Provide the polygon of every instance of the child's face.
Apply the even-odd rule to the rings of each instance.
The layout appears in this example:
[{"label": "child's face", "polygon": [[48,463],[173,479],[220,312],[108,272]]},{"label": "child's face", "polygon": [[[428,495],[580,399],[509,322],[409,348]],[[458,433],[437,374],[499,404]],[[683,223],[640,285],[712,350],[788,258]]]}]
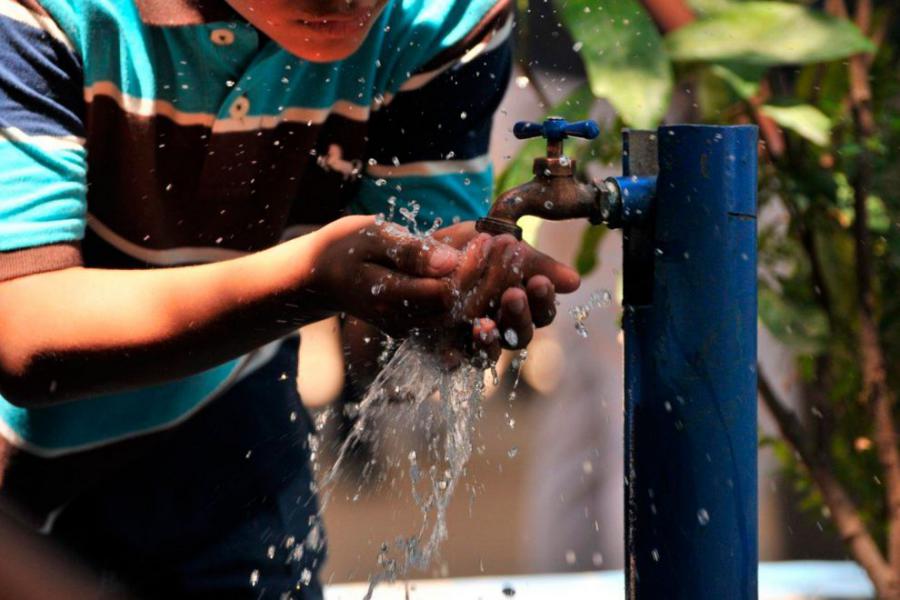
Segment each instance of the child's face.
[{"label": "child's face", "polygon": [[358,49],[388,0],[228,0],[229,4],[249,22],[293,54],[310,61],[319,62],[328,62],[345,59]]}]

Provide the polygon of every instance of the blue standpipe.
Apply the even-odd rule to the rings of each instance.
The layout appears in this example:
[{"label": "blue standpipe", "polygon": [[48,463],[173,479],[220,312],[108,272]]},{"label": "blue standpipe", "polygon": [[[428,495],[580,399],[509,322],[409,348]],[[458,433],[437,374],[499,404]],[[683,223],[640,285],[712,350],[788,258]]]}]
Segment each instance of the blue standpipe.
[{"label": "blue standpipe", "polygon": [[628,600],[756,600],[758,551],[757,504],[756,323],[757,317],[756,248],[757,129],[752,126],[676,125],[653,131],[627,131],[624,137],[623,176],[587,185],[576,182],[574,160],[563,160],[563,141],[569,137],[595,138],[599,130],[592,121],[572,123],[551,117],[543,123],[519,123],[513,132],[520,138],[542,136],[547,139],[547,155],[534,160],[535,180],[500,195],[489,216],[478,221],[478,231],[521,234],[515,219],[543,204],[546,193],[558,193],[557,218],[585,217],[623,230],[623,325],[625,336],[626,591]]},{"label": "blue standpipe", "polygon": [[[749,600],[757,599],[757,542],[756,245],[757,129],[751,126],[728,127],[683,125],[659,128],[658,132],[625,132],[624,177],[613,180],[623,205],[624,269],[626,512],[626,582],[628,599]],[[642,210],[628,212],[628,201]]]}]

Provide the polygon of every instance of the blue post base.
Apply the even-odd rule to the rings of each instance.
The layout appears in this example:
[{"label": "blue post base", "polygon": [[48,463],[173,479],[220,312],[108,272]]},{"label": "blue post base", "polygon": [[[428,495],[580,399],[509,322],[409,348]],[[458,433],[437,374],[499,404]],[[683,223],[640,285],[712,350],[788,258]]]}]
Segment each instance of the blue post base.
[{"label": "blue post base", "polygon": [[626,467],[627,597],[636,599],[747,600],[757,599],[757,572],[756,247],[757,128],[682,125],[660,128],[654,141],[658,144],[658,180],[650,217],[626,230],[625,282],[626,386]]}]

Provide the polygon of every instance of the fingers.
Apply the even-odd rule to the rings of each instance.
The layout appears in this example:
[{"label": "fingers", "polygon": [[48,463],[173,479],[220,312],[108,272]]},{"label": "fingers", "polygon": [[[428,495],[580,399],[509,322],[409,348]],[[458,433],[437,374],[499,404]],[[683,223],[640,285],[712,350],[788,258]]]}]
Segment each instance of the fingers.
[{"label": "fingers", "polygon": [[433,239],[420,238],[413,235],[407,230],[394,224],[384,224],[367,230],[364,234],[368,237],[366,260],[392,267],[398,271],[410,275],[422,277],[441,277],[449,275],[457,266],[460,259],[460,252],[448,245]]},{"label": "fingers", "polygon": [[454,277],[454,284],[461,293],[466,292],[475,287],[488,267],[490,254],[494,244],[494,238],[487,234],[480,234],[471,240],[465,249]]},{"label": "fingers", "polygon": [[380,321],[392,320],[416,326],[432,321],[431,325],[443,325],[446,319],[446,315],[453,303],[450,287],[445,279],[415,277],[393,271],[380,265],[369,263],[361,265],[357,280],[361,289],[358,311],[351,314],[378,316]]},{"label": "fingers", "polygon": [[496,322],[487,318],[476,319],[472,328],[473,354],[477,362],[483,369],[500,359],[501,347],[500,336]]},{"label": "fingers", "polygon": [[565,294],[575,292],[580,285],[580,277],[574,269],[533,248],[529,247],[529,252],[524,267],[524,279],[528,280],[536,275],[542,275],[549,279],[555,288],[555,292]]},{"label": "fingers", "polygon": [[502,345],[509,349],[517,349],[526,347],[530,342],[533,336],[534,328],[532,321],[532,316],[526,292],[520,288],[508,288],[501,297],[498,324],[500,328]]},{"label": "fingers", "polygon": [[478,244],[479,251],[473,251],[471,247],[467,248],[461,267],[458,271],[455,283],[460,291],[461,316],[467,319],[495,315],[499,307],[499,297],[506,289],[517,285],[521,279],[524,256],[523,249],[512,236],[504,235],[484,239],[480,236],[474,240],[473,245]]},{"label": "fingers", "polygon": [[465,247],[478,233],[475,228],[475,221],[464,221],[440,229],[434,233],[433,237],[441,242],[458,249]]},{"label": "fingers", "polygon": [[555,287],[550,279],[543,275],[536,275],[529,279],[526,286],[526,291],[532,319],[535,327],[545,327],[552,323],[556,315],[556,302]]}]

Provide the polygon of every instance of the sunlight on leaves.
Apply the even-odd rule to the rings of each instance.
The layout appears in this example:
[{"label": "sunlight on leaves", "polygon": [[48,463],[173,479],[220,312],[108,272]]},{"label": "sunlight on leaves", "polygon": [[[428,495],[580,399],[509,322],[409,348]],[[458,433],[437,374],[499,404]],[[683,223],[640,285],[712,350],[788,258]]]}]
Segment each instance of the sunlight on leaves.
[{"label": "sunlight on leaves", "polygon": [[873,45],[850,21],[838,19],[803,6],[778,2],[741,2],[712,13],[666,36],[666,46],[672,58],[679,61],[715,62],[728,61],[767,66],[787,64],[804,64],[835,60],[876,50]]},{"label": "sunlight on leaves", "polygon": [[656,27],[637,0],[621,0],[603,3],[585,0],[567,0],[559,3],[563,21],[576,41],[594,94],[609,101],[629,126],[637,128],[655,128],[667,111],[673,87],[672,67]]},{"label": "sunlight on leaves", "polygon": [[829,118],[816,107],[806,104],[793,104],[791,105],[765,105],[760,109],[762,113],[770,117],[779,125],[796,133],[805,139],[819,146],[827,146],[830,142],[832,124]]}]

